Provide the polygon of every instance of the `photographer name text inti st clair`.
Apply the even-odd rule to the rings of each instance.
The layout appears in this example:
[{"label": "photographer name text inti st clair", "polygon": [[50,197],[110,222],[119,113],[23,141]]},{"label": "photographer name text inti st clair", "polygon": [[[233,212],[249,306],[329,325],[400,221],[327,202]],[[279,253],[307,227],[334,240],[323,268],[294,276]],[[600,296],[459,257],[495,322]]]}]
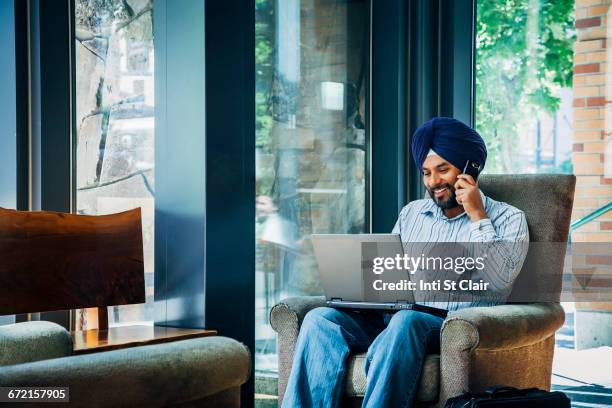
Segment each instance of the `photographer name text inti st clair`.
[{"label": "photographer name text inti st clair", "polygon": [[[419,270],[424,271],[435,270],[454,271],[457,275],[461,275],[468,270],[481,270],[485,268],[484,257],[427,257],[423,255],[416,257],[398,254],[394,257],[377,257],[373,259],[372,272],[376,275],[380,275],[389,270],[403,270],[413,275]],[[375,279],[372,283],[373,289],[377,291],[412,291],[416,290],[425,291],[453,291],[457,290],[472,291],[485,291],[489,289],[490,283],[480,279],[476,281],[469,279],[438,279],[427,281],[421,279],[414,281],[407,279],[402,279],[397,282],[386,282],[381,279]]]}]

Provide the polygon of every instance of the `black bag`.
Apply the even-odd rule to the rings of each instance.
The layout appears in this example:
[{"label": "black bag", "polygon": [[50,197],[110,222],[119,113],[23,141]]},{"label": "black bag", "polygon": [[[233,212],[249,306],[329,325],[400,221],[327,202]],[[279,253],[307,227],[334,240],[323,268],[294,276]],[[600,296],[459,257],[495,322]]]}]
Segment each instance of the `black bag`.
[{"label": "black bag", "polygon": [[519,389],[512,387],[503,387],[497,386],[489,388],[483,393],[467,393],[448,399],[445,404],[445,408],[483,408],[487,407],[496,408],[500,407],[507,408],[570,408],[570,400],[565,394],[559,391],[549,392],[535,388],[525,389]]}]

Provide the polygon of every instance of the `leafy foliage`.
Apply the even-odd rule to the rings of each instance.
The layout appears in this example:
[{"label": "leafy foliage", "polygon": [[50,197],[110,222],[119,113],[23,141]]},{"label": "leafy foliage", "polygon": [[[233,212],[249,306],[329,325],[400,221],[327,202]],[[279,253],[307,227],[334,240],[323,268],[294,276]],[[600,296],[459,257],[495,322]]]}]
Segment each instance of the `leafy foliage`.
[{"label": "leafy foliage", "polygon": [[546,114],[551,114],[558,110],[560,100],[557,94],[558,88],[572,87],[573,63],[573,53],[572,46],[576,36],[573,28],[574,10],[574,0],[478,0],[477,6],[476,118],[479,130],[487,142],[491,159],[487,167],[490,172],[510,172],[518,170],[514,158],[518,150],[518,136],[526,127],[526,123]]}]

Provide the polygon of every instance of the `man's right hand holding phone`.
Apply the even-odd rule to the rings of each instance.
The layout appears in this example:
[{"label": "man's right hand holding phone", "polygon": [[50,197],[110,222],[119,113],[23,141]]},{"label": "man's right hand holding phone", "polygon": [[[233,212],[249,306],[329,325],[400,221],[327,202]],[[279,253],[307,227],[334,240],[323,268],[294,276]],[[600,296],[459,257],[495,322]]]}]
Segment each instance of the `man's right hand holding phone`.
[{"label": "man's right hand holding phone", "polygon": [[457,180],[454,186],[455,188],[456,199],[459,204],[461,204],[473,223],[479,221],[479,220],[488,218],[484,206],[477,181],[471,175],[463,173],[457,176]]}]

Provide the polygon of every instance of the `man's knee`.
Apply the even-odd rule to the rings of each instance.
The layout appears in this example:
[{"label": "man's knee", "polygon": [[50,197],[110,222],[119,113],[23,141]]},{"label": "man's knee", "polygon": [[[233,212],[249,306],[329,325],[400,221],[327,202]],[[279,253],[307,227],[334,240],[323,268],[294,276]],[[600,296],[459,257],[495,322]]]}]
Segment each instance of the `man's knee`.
[{"label": "man's knee", "polygon": [[317,307],[317,308],[310,310],[306,315],[303,320],[302,327],[307,329],[311,327],[316,327],[327,322],[332,322],[337,323],[339,317],[342,312],[336,309],[328,307]]},{"label": "man's knee", "polygon": [[410,310],[403,310],[394,314],[389,323],[388,328],[392,331],[400,333],[413,332],[426,333],[440,325],[439,324],[439,318],[422,312]]}]

